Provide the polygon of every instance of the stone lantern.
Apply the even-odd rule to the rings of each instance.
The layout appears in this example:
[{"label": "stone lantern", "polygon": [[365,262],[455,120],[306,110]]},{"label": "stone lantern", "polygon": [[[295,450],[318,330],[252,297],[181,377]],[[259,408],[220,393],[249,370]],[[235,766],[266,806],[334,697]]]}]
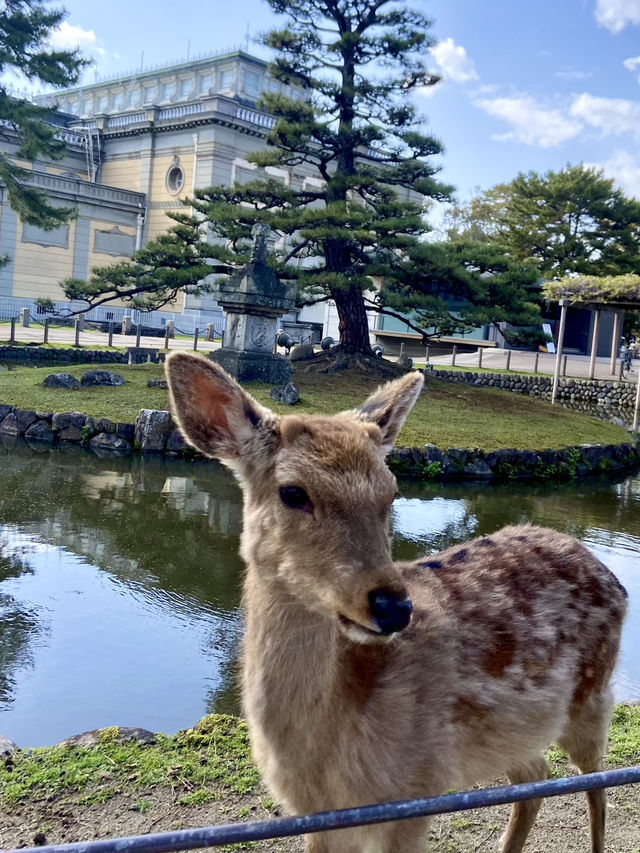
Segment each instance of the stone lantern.
[{"label": "stone lantern", "polygon": [[296,286],[282,283],[267,263],[267,239],[269,232],[269,226],[257,224],[252,228],[253,244],[250,262],[227,279],[216,282],[214,296],[225,312],[226,322],[222,348],[212,353],[208,356],[240,381],[259,381],[271,384],[287,384],[293,371],[289,360],[274,353],[278,319],[294,307]]}]

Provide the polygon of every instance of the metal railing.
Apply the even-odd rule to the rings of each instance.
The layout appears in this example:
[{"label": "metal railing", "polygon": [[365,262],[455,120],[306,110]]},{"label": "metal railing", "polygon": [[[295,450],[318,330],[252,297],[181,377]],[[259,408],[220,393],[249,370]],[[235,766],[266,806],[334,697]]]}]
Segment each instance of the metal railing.
[{"label": "metal railing", "polygon": [[575,793],[636,783],[640,782],[640,766],[557,779],[471,791],[435,797],[352,808],[294,817],[276,818],[268,821],[230,824],[120,838],[55,845],[45,845],[32,848],[20,848],[19,853],[159,853],[265,840],[436,815]]}]

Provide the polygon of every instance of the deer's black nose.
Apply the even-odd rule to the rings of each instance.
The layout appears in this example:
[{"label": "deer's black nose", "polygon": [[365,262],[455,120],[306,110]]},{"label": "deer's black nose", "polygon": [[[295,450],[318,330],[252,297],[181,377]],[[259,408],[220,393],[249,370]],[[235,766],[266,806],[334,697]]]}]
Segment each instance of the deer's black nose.
[{"label": "deer's black nose", "polygon": [[407,627],[410,621],[413,607],[410,598],[400,597],[392,591],[387,589],[378,589],[372,591],[368,596],[371,613],[374,620],[383,634],[391,634],[402,630]]}]

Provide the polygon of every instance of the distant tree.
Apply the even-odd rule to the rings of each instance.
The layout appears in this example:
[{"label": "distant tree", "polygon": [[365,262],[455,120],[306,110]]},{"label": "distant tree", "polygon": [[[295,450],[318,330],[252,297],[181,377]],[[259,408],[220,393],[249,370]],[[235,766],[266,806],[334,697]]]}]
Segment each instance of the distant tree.
[{"label": "distant tree", "polygon": [[0,183],[5,185],[10,205],[24,222],[50,230],[66,222],[76,214],[73,207],[54,207],[49,203],[45,194],[29,185],[30,171],[17,165],[15,160],[32,161],[42,157],[58,159],[64,156],[65,143],[56,136],[56,128],[47,122],[53,110],[38,106],[28,100],[12,96],[8,91],[7,72],[17,72],[28,80],[58,86],[67,86],[75,83],[87,61],[72,51],[55,50],[47,47],[47,40],[66,15],[63,9],[47,9],[45,0],[4,0],[0,17],[0,143]]},{"label": "distant tree", "polygon": [[500,246],[476,241],[422,242],[415,245],[409,253],[409,262],[401,265],[395,277],[388,276],[382,288],[372,298],[371,305],[382,313],[401,319],[416,331],[426,335],[448,335],[465,332],[474,327],[503,321],[525,326],[541,322],[537,288],[539,277],[536,265],[511,259]]},{"label": "distant tree", "polygon": [[617,275],[640,271],[640,202],[626,197],[602,171],[580,164],[556,172],[519,174],[515,180],[480,193],[466,205],[456,207],[447,215],[447,229],[450,237],[479,239],[501,245],[516,260],[535,260],[544,276],[556,278],[570,273],[601,275]]},{"label": "distant tree", "polygon": [[[277,52],[270,72],[283,84],[292,84],[305,96],[301,99],[281,94],[265,94],[262,104],[277,120],[267,137],[268,148],[249,157],[257,167],[255,181],[231,188],[221,186],[200,190],[188,202],[195,215],[172,214],[177,223],[165,240],[152,243],[131,262],[95,272],[90,281],[63,284],[68,296],[85,299],[91,304],[128,294],[145,307],[159,307],[175,296],[171,276],[162,275],[160,260],[168,254],[169,268],[183,271],[183,287],[198,288],[199,262],[215,264],[204,271],[226,272],[247,260],[251,228],[256,222],[267,223],[281,242],[269,260],[281,275],[298,281],[301,302],[308,304],[333,299],[338,310],[341,350],[354,353],[371,353],[364,293],[372,286],[372,275],[394,274],[397,266],[425,230],[422,199],[448,199],[451,188],[434,179],[439,167],[429,161],[442,150],[438,141],[420,131],[421,120],[409,100],[415,90],[438,81],[424,65],[432,40],[427,19],[391,0],[267,0],[275,12],[288,18],[285,27],[266,36],[265,43]],[[266,174],[265,167],[304,168],[320,179],[311,186],[285,185]],[[189,267],[174,266],[186,241],[189,248]]]}]

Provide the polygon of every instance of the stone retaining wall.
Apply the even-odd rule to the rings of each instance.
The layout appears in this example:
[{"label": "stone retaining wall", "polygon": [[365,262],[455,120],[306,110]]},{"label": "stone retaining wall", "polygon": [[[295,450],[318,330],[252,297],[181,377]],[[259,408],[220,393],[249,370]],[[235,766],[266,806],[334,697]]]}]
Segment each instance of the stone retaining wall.
[{"label": "stone retaining wall", "polygon": [[89,350],[81,348],[51,348],[35,346],[18,346],[2,345],[0,349],[0,361],[30,362],[57,363],[121,363],[126,364],[128,360],[127,354],[113,351]]},{"label": "stone retaining wall", "polygon": [[[397,448],[389,455],[389,465],[397,475],[425,480],[493,480],[497,481],[522,480],[571,480],[599,474],[614,475],[637,469],[640,465],[640,439],[618,445],[584,445],[557,450],[545,450],[538,452],[509,449],[485,453],[479,450],[450,449],[444,451],[431,444],[421,448]],[[27,441],[52,445],[64,442],[74,442],[87,446],[99,455],[130,453],[134,451],[160,453],[193,457],[198,455],[186,443],[168,411],[142,410],[134,424],[113,422],[107,419],[95,419],[80,413],[48,413],[20,410],[12,406],[0,404],[0,441],[5,444],[18,437],[23,437]]]},{"label": "stone retaining wall", "polygon": [[[558,402],[570,404],[571,408],[580,411],[591,411],[595,406],[604,410],[633,410],[635,405],[636,384],[615,380],[593,380],[573,378],[563,378],[559,380]],[[468,384],[480,387],[492,387],[526,395],[551,401],[553,381],[551,377],[541,375],[529,376],[483,372],[435,370],[428,374],[449,382]]]}]

